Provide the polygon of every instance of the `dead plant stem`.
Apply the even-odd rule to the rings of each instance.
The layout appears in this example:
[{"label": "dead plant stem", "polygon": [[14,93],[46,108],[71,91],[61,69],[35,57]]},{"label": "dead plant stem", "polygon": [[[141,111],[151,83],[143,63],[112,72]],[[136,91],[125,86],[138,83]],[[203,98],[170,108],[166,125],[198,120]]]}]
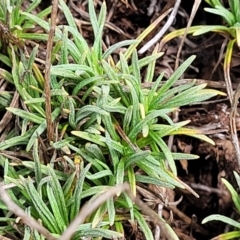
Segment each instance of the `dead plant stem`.
[{"label": "dead plant stem", "polygon": [[53,45],[54,33],[55,35],[56,22],[58,6],[58,0],[53,0],[52,4],[51,23],[48,41],[47,44],[47,48],[45,66],[45,73],[44,77],[45,79],[44,90],[46,101],[46,106],[45,113],[46,111],[47,131],[47,135],[50,143],[53,139],[53,133],[54,133],[53,129],[53,125],[51,117],[52,110],[51,109],[51,97],[50,76],[51,62],[51,58]]},{"label": "dead plant stem", "polygon": [[172,24],[177,14],[181,1],[182,0],[176,0],[175,4],[171,13],[166,23],[165,24],[157,34],[148,42],[138,51],[139,54],[143,54],[145,52],[157,42],[158,42],[161,37],[163,36]]},{"label": "dead plant stem", "polygon": [[175,71],[178,68],[179,64],[179,60],[183,45],[186,38],[186,36],[190,27],[195,16],[200,4],[202,0],[195,0],[192,9],[190,17],[182,39],[181,40],[180,45],[178,49],[175,65]]}]

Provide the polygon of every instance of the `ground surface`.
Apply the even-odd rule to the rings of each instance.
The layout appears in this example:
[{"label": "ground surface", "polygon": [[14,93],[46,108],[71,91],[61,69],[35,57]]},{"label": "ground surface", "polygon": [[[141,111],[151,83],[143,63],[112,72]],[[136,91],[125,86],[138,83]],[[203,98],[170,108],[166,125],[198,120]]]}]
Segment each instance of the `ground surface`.
[{"label": "ground surface", "polygon": [[[163,211],[163,215],[168,218],[171,224],[182,239],[208,239],[224,231],[225,226],[218,222],[213,222],[210,224],[201,225],[202,218],[214,213],[218,213],[229,216],[233,213],[231,200],[228,193],[221,183],[220,178],[224,177],[233,183],[232,170],[236,170],[234,150],[229,134],[229,103],[227,98],[220,97],[199,105],[189,106],[182,108],[176,121],[181,120],[192,119],[190,126],[201,129],[204,133],[215,141],[216,145],[214,146],[192,139],[185,137],[175,137],[171,146],[173,151],[178,150],[187,153],[198,154],[200,159],[187,162],[183,161],[178,163],[178,169],[179,177],[196,191],[200,195],[199,199],[184,191],[177,190],[171,200],[176,201],[182,197],[182,201],[176,206],[170,206]],[[107,45],[111,45],[117,42],[128,39],[134,39],[154,20],[161,14],[162,14],[167,3],[176,2],[172,1],[157,0],[154,6],[150,9],[150,0],[140,1],[121,1],[107,0],[108,12],[107,24],[104,33],[104,40]],[[218,62],[221,46],[224,42],[224,38],[217,34],[211,33],[203,36],[195,37],[189,36],[181,52],[180,61],[184,60],[189,56],[193,54],[198,56],[191,67],[183,77],[185,79],[191,79],[195,78],[209,84],[209,87],[217,89],[222,91],[226,91],[222,66],[223,61]],[[156,75],[164,71],[166,78],[173,73],[180,39],[177,38],[165,45],[162,50],[166,54],[157,62]],[[68,4],[79,25],[83,35],[91,45],[92,37],[92,30],[88,23],[88,17],[84,16],[80,10],[87,11],[85,2],[70,0]],[[175,22],[172,26],[169,31],[186,27],[192,7],[194,1],[182,0],[181,6]],[[220,24],[221,20],[204,12],[205,3],[202,3],[194,20],[193,25],[205,24]],[[237,69],[239,64],[239,51],[235,48],[231,75],[235,89],[239,78],[239,70]],[[143,239],[142,234],[138,232],[132,232],[130,226],[126,225],[129,229],[129,239]],[[165,24],[164,20],[147,39],[150,39]],[[60,14],[58,20],[58,25],[66,20]],[[43,1],[41,7],[44,8],[48,5],[48,1]],[[151,48],[146,54],[151,53]],[[156,207],[152,204],[152,208]]]}]

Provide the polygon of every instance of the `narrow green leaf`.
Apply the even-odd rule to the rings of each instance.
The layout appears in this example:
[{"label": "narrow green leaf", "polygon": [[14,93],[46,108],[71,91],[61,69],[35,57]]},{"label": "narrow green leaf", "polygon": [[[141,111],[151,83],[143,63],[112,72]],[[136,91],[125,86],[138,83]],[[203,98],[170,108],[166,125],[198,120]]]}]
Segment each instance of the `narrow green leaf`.
[{"label": "narrow green leaf", "polygon": [[105,162],[105,158],[102,151],[101,150],[98,145],[94,144],[88,143],[85,145],[85,149],[89,152],[89,154],[93,155],[93,157],[98,159],[102,162]]},{"label": "narrow green leaf", "polygon": [[84,79],[76,85],[76,86],[73,90],[72,96],[73,94],[74,96],[78,94],[81,89],[85,86],[92,84],[92,85],[97,82],[99,82],[99,81],[104,79],[106,76],[105,75],[101,76],[96,76],[85,79]]},{"label": "narrow green leaf", "polygon": [[116,175],[116,184],[118,185],[123,183],[124,179],[124,174],[125,176],[124,169],[125,169],[124,164],[124,159],[121,159],[118,164],[117,167],[117,172],[115,173]]},{"label": "narrow green leaf", "polygon": [[31,129],[23,135],[21,136],[12,137],[12,138],[5,140],[0,143],[0,150],[4,150],[9,148],[13,146],[26,145],[28,142],[30,137],[35,129],[36,128],[33,128]]},{"label": "narrow green leaf", "polygon": [[162,187],[167,188],[173,189],[174,188],[174,184],[173,186],[172,184],[157,178],[155,178],[148,176],[140,175],[136,174],[136,181],[139,182],[147,184],[150,184],[162,186]]},{"label": "narrow green leaf", "polygon": [[190,57],[182,63],[182,64],[172,75],[160,89],[158,92],[159,95],[164,93],[165,92],[170,89],[175,82],[180,78],[185,71],[190,65],[194,60],[196,56],[195,57],[194,55]]},{"label": "narrow green leaf", "polygon": [[37,187],[42,178],[41,165],[39,157],[38,141],[37,138],[33,146],[33,157],[35,165],[35,172]]},{"label": "narrow green leaf", "polygon": [[84,180],[86,176],[86,175],[89,170],[91,166],[91,164],[88,164],[81,172],[79,177],[76,183],[75,189],[73,195],[74,203],[71,207],[70,212],[70,219],[71,221],[76,217],[79,212],[81,203],[82,191]]},{"label": "narrow green leaf", "polygon": [[142,214],[140,214],[136,209],[134,212],[134,215],[140,227],[144,234],[146,239],[149,240],[154,240],[154,238],[152,232]]},{"label": "narrow green leaf", "polygon": [[105,191],[110,187],[108,186],[94,186],[96,187],[91,187],[91,188],[86,190],[82,192],[81,197],[81,199],[83,199],[90,196],[94,195],[99,194]]},{"label": "narrow green leaf", "polygon": [[102,136],[88,133],[87,132],[77,131],[72,131],[71,133],[74,135],[84,139],[92,142],[99,145],[104,147],[109,146],[107,147],[112,148],[121,153],[123,152],[123,146],[119,143],[110,139],[111,138],[106,138]]},{"label": "narrow green leaf", "polygon": [[35,22],[45,30],[48,32],[50,29],[48,22],[33,14],[25,12],[22,12],[21,14],[28,17],[30,19],[34,21]]},{"label": "narrow green leaf", "polygon": [[113,197],[110,197],[107,201],[107,209],[108,213],[109,221],[110,226],[113,226],[115,219],[116,212],[115,211],[114,201]]},{"label": "narrow green leaf", "polygon": [[163,115],[173,111],[175,109],[163,109],[161,110],[154,110],[149,112],[148,115],[132,128],[131,132],[130,132],[128,137],[132,140],[136,137],[139,132],[141,132],[142,129],[144,125],[149,124],[147,123],[153,120],[157,117],[163,116]]},{"label": "narrow green leaf", "polygon": [[[60,171],[56,170],[54,170],[56,174],[58,179],[61,180],[66,181],[66,180],[68,177],[68,175]],[[36,169],[35,168],[35,164],[34,162],[26,161],[22,161],[21,164],[26,167],[32,170]],[[48,167],[44,165],[41,164],[41,170],[42,174],[49,176],[48,175]]]},{"label": "narrow green leaf", "polygon": [[130,130],[130,126],[132,119],[133,111],[133,107],[132,105],[128,107],[125,113],[123,121],[123,131],[127,134],[128,134]]},{"label": "narrow green leaf", "polygon": [[232,13],[233,13],[234,17],[234,22],[237,23],[235,22],[240,22],[240,5],[239,1],[229,1],[230,8]]},{"label": "narrow green leaf", "polygon": [[[46,130],[47,126],[47,124],[46,119],[35,129],[34,130],[34,131],[31,136],[26,147],[26,150],[29,151],[30,151],[30,150],[34,143],[37,138]],[[53,121],[58,117],[61,112],[60,108],[57,108],[53,111],[52,116],[52,121]]]},{"label": "narrow green leaf", "polygon": [[[90,53],[89,45],[84,38],[79,32],[76,28],[64,25],[64,29],[71,33],[74,39],[74,44],[70,39],[66,39],[66,46],[68,49],[71,55],[74,59],[76,63],[78,63],[82,66],[84,66],[84,59],[87,58],[88,60]],[[73,64],[69,64],[70,67]],[[56,66],[58,66],[57,64]],[[86,67],[88,67],[87,65]]]},{"label": "narrow green leaf", "polygon": [[[114,80],[118,80],[118,78],[117,74],[112,67],[112,66],[109,65],[106,61],[102,60],[102,65],[104,69],[105,72],[109,78],[109,79]],[[120,96],[123,102],[126,107],[129,107],[129,102],[130,102],[128,98],[121,87],[120,86],[119,84],[115,84],[114,86],[113,84],[113,87],[116,92],[118,96]]]},{"label": "narrow green leaf", "polygon": [[69,110],[70,110],[69,115],[69,122],[70,126],[74,129],[76,128],[75,115],[75,108],[74,103],[75,103],[72,97],[70,97],[68,98]]},{"label": "narrow green leaf", "polygon": [[202,220],[202,224],[204,224],[210,221],[220,221],[230,225],[239,229],[240,227],[240,223],[228,217],[223,216],[218,214],[214,214],[212,215],[211,215],[207,217]]},{"label": "narrow green leaf", "polygon": [[[221,178],[222,181],[229,191],[230,191],[231,195],[233,201],[235,206],[240,213],[240,198],[238,194],[231,184],[226,180],[223,178]],[[240,225],[239,226],[240,228]]]},{"label": "narrow green leaf", "polygon": [[[200,157],[197,155],[192,154],[178,153],[172,153],[172,155],[173,159],[177,160],[181,160],[183,159],[188,160],[192,160],[197,159]],[[158,158],[160,159],[164,159],[165,157],[165,156],[163,152],[152,152],[151,155],[158,159]]]},{"label": "narrow green leaf", "polygon": [[161,168],[160,164],[157,166],[153,164],[149,161],[143,161],[139,163],[138,162],[138,166],[151,177],[159,179],[157,178],[159,178],[162,180],[172,184],[177,187],[184,188],[184,186],[178,182],[174,177],[169,174],[167,170]]},{"label": "narrow green leaf", "polygon": [[93,0],[89,0],[88,4],[88,8],[90,17],[91,24],[93,28],[95,38],[97,36],[98,32],[98,22],[94,6],[94,4]]},{"label": "narrow green leaf", "polygon": [[45,119],[33,113],[27,112],[23,110],[15,108],[9,107],[5,109],[7,109],[10,113],[11,112],[16,115],[22,117],[23,119],[27,119],[32,122],[34,123],[41,124]]},{"label": "narrow green leaf", "polygon": [[215,6],[215,8],[204,8],[205,11],[208,12],[218,15],[224,18],[227,23],[229,26],[233,26],[235,22],[235,19],[233,13],[228,10],[224,7],[219,5],[220,6]]},{"label": "narrow green leaf", "polygon": [[[105,22],[106,16],[106,2],[104,1],[101,6],[100,12],[98,18],[98,22],[97,35],[95,35],[95,38],[93,46],[93,52],[95,55],[97,59],[95,60],[101,60],[102,58],[102,40],[103,30]],[[98,66],[97,63],[96,66]],[[89,14],[91,14],[90,12]],[[90,3],[89,4],[90,6]],[[90,20],[91,22],[91,19]],[[95,31],[94,32],[95,34]]]},{"label": "narrow green leaf", "polygon": [[[96,211],[96,213],[95,213],[91,223],[92,223],[92,228],[96,228],[97,225],[101,222],[104,217],[104,216],[107,212],[107,206],[106,202],[104,203],[100,206],[98,208]],[[92,198],[96,198],[99,196],[95,196]]]},{"label": "narrow green leaf", "polygon": [[166,144],[157,134],[152,131],[150,131],[149,134],[161,149],[165,156],[167,161],[168,161],[169,166],[175,176],[177,176],[177,171],[175,163],[171,152]]},{"label": "narrow green leaf", "polygon": [[63,232],[65,230],[66,226],[64,222],[63,216],[62,215],[60,211],[60,207],[62,207],[58,205],[57,197],[54,193],[52,188],[48,182],[47,185],[47,193],[51,208],[54,215],[55,220],[59,227],[61,232]]},{"label": "narrow green leaf", "polygon": [[141,82],[141,78],[140,67],[138,57],[136,50],[134,50],[132,56],[132,71],[133,75],[136,80],[136,84],[137,82],[140,86]]},{"label": "narrow green leaf", "polygon": [[217,239],[215,238],[219,239],[227,240],[230,239],[239,239],[240,235],[240,231],[232,231],[227,233],[226,233],[218,235],[218,236],[213,239]]},{"label": "narrow green leaf", "polygon": [[73,27],[73,28],[77,29],[77,27],[75,21],[75,20],[72,13],[71,13],[70,9],[63,0],[59,0],[59,3],[62,9],[63,14],[64,12],[64,16],[65,16],[69,26]]},{"label": "narrow green leaf", "polygon": [[114,231],[105,229],[95,228],[91,228],[93,229],[83,230],[81,231],[78,236],[81,237],[96,237],[108,239],[114,239],[112,238],[120,239],[124,237],[121,233],[118,233]]},{"label": "narrow green leaf", "polygon": [[[147,67],[147,71],[144,78],[145,78],[145,82],[152,82],[153,80],[155,69],[156,59],[155,59],[150,63],[149,63]],[[156,55],[158,50],[158,45],[157,45],[152,53],[152,56]]]},{"label": "narrow green leaf", "polygon": [[129,167],[129,166],[133,166],[136,162],[140,161],[144,161],[145,158],[150,155],[151,152],[147,150],[148,151],[141,151],[141,150],[137,152],[133,154],[132,154],[128,157],[125,159],[125,169]]},{"label": "narrow green leaf", "polygon": [[72,190],[73,192],[72,186],[74,186],[74,182],[76,175],[76,171],[74,171],[67,179],[65,182],[65,185],[64,183],[62,190],[63,188],[64,198],[65,199],[69,199],[72,195]]},{"label": "narrow green leaf", "polygon": [[211,26],[203,26],[198,29],[197,30],[193,32],[193,36],[196,36],[204,34],[210,32],[214,32],[227,33],[229,32],[229,28],[221,25],[215,25]]},{"label": "narrow green leaf", "polygon": [[128,179],[130,187],[131,190],[134,196],[136,196],[137,191],[136,188],[136,183],[135,174],[134,170],[132,166],[131,166],[129,167],[128,167],[127,171],[128,175]]},{"label": "narrow green leaf", "polygon": [[240,177],[238,173],[234,171],[233,172],[238,185],[238,188],[240,188]]},{"label": "narrow green leaf", "polygon": [[31,198],[33,204],[40,217],[45,225],[49,230],[49,231],[58,233],[60,232],[60,228],[58,226],[57,222],[56,222],[54,217],[42,199],[39,195],[30,179],[26,180],[22,178],[21,179],[24,183],[25,186],[28,193]]},{"label": "narrow green leaf", "polygon": [[111,171],[109,170],[103,170],[94,174],[87,174],[86,177],[88,179],[93,180],[101,178],[108,176],[112,176],[113,175]]},{"label": "narrow green leaf", "polygon": [[[146,66],[147,66],[165,54],[162,52],[160,52],[154,55],[148,56],[147,56],[139,60],[138,63],[140,69]],[[132,72],[132,66],[129,67]]]},{"label": "narrow green leaf", "polygon": [[107,116],[110,114],[101,108],[97,106],[88,105],[83,107],[76,113],[76,122],[78,122],[88,116],[94,113],[96,114],[96,113],[101,115],[105,115]]},{"label": "narrow green leaf", "polygon": [[[104,59],[105,59],[109,56],[115,51],[116,51],[116,50],[128,45],[135,44],[136,44],[140,42],[141,41],[137,40],[133,39],[135,40],[126,40],[119,42],[116,43],[108,48],[104,53],[102,57]],[[120,51],[120,55],[121,57],[121,53]]]},{"label": "narrow green leaf", "polygon": [[65,226],[69,225],[68,224],[68,215],[65,201],[64,197],[64,193],[63,192],[62,187],[60,184],[55,171],[54,171],[50,165],[48,165],[47,168],[48,168],[49,176],[51,176],[51,180],[50,185],[54,194],[54,195],[56,198],[56,203],[59,209],[59,211],[62,217],[62,220]]},{"label": "narrow green leaf", "polygon": [[0,68],[0,76],[6,80],[8,82],[13,84],[14,80],[13,81],[13,76],[7,71],[4,69]]}]

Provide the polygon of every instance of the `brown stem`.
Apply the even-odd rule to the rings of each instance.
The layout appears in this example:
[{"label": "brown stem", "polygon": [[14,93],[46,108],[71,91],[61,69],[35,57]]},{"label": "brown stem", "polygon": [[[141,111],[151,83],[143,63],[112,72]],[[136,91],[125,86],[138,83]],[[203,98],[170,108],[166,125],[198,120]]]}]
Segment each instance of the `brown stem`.
[{"label": "brown stem", "polygon": [[55,32],[57,13],[58,7],[58,0],[53,0],[52,3],[51,23],[51,24],[48,41],[47,44],[47,49],[45,65],[45,73],[44,77],[45,79],[44,90],[46,101],[46,109],[45,109],[47,125],[47,135],[50,143],[53,139],[53,133],[54,133],[53,129],[53,125],[51,117],[52,110],[51,109],[51,102],[50,83],[50,79],[51,59],[53,45],[53,41]]}]

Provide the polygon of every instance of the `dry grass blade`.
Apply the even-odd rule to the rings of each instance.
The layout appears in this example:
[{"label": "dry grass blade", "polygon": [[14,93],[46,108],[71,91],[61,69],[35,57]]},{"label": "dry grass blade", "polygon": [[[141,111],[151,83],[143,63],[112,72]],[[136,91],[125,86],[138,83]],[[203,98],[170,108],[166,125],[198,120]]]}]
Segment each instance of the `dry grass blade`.
[{"label": "dry grass blade", "polygon": [[[89,14],[80,8],[77,7],[72,0],[70,0],[69,3],[72,8],[78,13],[79,13],[81,17],[88,21],[90,20],[90,18]],[[111,22],[110,21],[106,21],[105,24],[105,26],[112,30],[112,31],[116,32],[120,34],[122,34],[129,38],[130,37],[131,39],[131,36],[130,36],[117,26]]]},{"label": "dry grass blade", "polygon": [[2,48],[3,52],[5,52],[7,51],[7,47],[10,43],[11,44],[15,45],[22,49],[23,47],[23,43],[16,37],[11,33],[8,27],[9,26],[7,26],[0,21],[0,36],[1,44],[3,45]]},{"label": "dry grass blade", "polygon": [[12,239],[2,236],[0,236],[0,240],[12,240]]},{"label": "dry grass blade", "polygon": [[190,27],[195,16],[201,2],[201,0],[195,0],[194,3],[190,17],[188,21],[188,23],[182,39],[181,40],[180,45],[178,49],[175,65],[175,70],[179,67],[179,63],[180,53],[181,55],[183,45],[187,34]]},{"label": "dry grass blade", "polygon": [[234,94],[234,96],[232,101],[232,105],[230,117],[230,123],[232,139],[233,143],[236,153],[237,163],[239,169],[240,167],[240,153],[238,137],[237,135],[236,120],[238,105],[238,100],[240,96],[240,84],[239,84]]},{"label": "dry grass blade", "polygon": [[176,0],[175,4],[171,13],[166,23],[156,35],[148,42],[139,50],[139,54],[143,54],[145,52],[159,40],[166,32],[169,28],[173,22],[175,18],[179,8],[181,1],[182,0]]},{"label": "dry grass blade", "polygon": [[[2,132],[11,120],[13,115],[11,112],[7,111],[3,117],[2,118],[0,122],[0,133],[2,133]],[[11,102],[10,107],[12,107],[17,108],[18,106],[19,94],[16,90],[13,97],[13,98]]]}]

